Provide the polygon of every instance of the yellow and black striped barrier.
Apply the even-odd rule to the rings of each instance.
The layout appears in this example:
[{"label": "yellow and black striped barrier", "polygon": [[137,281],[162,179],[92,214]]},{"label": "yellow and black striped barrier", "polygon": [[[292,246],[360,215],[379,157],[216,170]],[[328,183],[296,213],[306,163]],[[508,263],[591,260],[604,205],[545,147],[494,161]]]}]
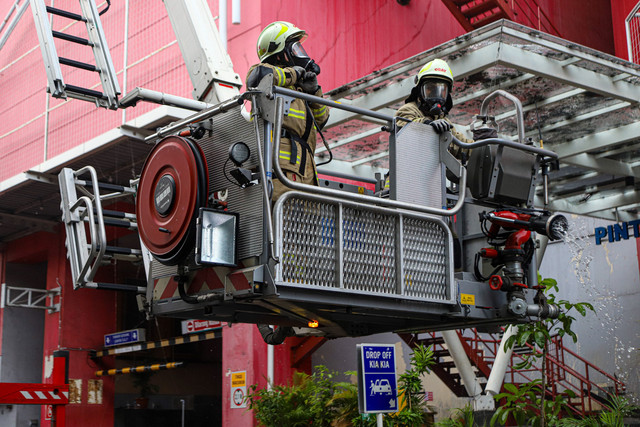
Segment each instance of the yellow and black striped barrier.
[{"label": "yellow and black striped barrier", "polygon": [[113,369],[96,371],[95,374],[97,376],[104,376],[108,375],[110,376],[122,374],[138,373],[142,372],[151,371],[155,371],[169,369],[173,369],[181,366],[185,363],[181,362],[171,362],[169,363],[163,364],[143,365],[134,367],[130,367],[118,369]]},{"label": "yellow and black striped barrier", "polygon": [[222,337],[222,330],[215,330],[201,333],[187,335],[151,342],[145,342],[118,347],[101,350],[91,354],[92,358],[111,356],[120,354],[152,349],[195,342],[218,338]]}]

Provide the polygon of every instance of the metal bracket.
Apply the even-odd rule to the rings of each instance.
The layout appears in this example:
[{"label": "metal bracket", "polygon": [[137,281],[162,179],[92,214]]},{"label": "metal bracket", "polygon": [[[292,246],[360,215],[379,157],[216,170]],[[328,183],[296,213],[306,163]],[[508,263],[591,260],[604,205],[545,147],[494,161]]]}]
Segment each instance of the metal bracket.
[{"label": "metal bracket", "polygon": [[0,308],[11,307],[46,309],[49,314],[59,312],[60,308],[60,303],[55,303],[54,298],[61,295],[61,288],[59,287],[54,289],[48,290],[20,287],[13,287],[3,283],[1,286],[1,293]]},{"label": "metal bracket", "polygon": [[273,74],[269,72],[260,82],[257,87],[259,94],[257,97],[257,105],[253,108],[257,108],[262,118],[271,123],[274,123],[276,118],[275,98],[279,97],[283,99],[283,112],[284,116],[288,115],[291,103],[294,98],[286,95],[274,94],[273,87]]}]

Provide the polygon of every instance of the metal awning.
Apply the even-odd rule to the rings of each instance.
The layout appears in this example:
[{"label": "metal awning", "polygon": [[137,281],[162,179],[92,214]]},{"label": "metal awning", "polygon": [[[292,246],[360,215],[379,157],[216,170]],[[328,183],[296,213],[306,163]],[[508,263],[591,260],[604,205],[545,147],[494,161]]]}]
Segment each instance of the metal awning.
[{"label": "metal awning", "polygon": [[[622,221],[637,219],[640,200],[635,181],[640,174],[640,113],[636,105],[640,99],[640,66],[509,21],[498,21],[338,88],[326,94],[333,100],[392,115],[403,103],[414,84],[414,77],[421,66],[431,59],[440,58],[448,61],[455,74],[454,108],[449,117],[462,130],[471,124],[484,98],[498,88],[505,90],[521,99],[524,109],[525,136],[537,140],[542,136],[544,147],[560,154],[560,168],[550,173],[550,200],[549,209]],[[55,175],[63,167],[77,168],[89,164],[96,166],[103,181],[127,186],[133,174],[139,173],[150,147],[140,140],[158,127],[190,115],[189,111],[163,105],[127,126],[115,129],[27,172],[0,183],[0,244],[40,230],[50,230],[60,223],[59,196]],[[332,147],[334,157],[345,173],[355,171],[359,165],[388,168],[388,134],[381,130],[381,123],[365,120],[356,114],[344,111],[333,111],[324,133]],[[498,97],[490,105],[489,114],[496,116],[501,135],[516,138],[515,111],[512,104]],[[320,148],[317,152],[322,157],[324,149]]]},{"label": "metal awning", "polygon": [[[435,58],[445,59],[452,68],[456,81],[453,91],[455,106],[449,117],[460,128],[468,128],[480,110],[483,99],[498,88],[519,97],[524,107],[525,137],[543,140],[544,147],[560,154],[560,168],[550,173],[550,200],[549,209],[622,221],[638,218],[640,200],[635,181],[640,175],[640,115],[637,104],[640,99],[640,66],[509,21],[498,21],[332,91],[328,95],[334,100],[364,108],[393,114],[404,102],[414,84],[414,77],[422,65]],[[335,158],[354,166],[365,164],[387,168],[387,134],[381,131],[379,123],[366,122],[354,114],[342,111],[333,113],[326,131]],[[500,97],[490,103],[489,114],[496,116],[501,135],[517,139],[514,105]]]},{"label": "metal awning", "polygon": [[192,114],[192,111],[166,106],[161,106],[119,127],[111,130],[64,153],[43,163],[32,169],[0,183],[0,244],[40,231],[54,231],[56,227],[61,225],[60,196],[57,178],[58,172],[64,167],[78,169],[87,165],[93,165],[98,171],[101,182],[125,185],[141,171],[143,164],[152,146],[144,142],[144,138],[155,131],[157,127],[163,126]]}]

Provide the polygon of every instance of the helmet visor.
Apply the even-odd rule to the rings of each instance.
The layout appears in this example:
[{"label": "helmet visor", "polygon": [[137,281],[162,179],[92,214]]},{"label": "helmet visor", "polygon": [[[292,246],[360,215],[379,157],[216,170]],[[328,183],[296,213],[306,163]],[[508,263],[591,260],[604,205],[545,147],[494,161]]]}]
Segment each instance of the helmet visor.
[{"label": "helmet visor", "polygon": [[446,100],[448,95],[449,89],[448,83],[442,81],[430,80],[426,80],[421,86],[421,94],[423,99],[438,98]]},{"label": "helmet visor", "polygon": [[291,55],[297,58],[309,59],[310,58],[308,54],[306,52],[302,45],[299,41],[295,41],[297,42],[292,43],[290,47],[290,49]]}]

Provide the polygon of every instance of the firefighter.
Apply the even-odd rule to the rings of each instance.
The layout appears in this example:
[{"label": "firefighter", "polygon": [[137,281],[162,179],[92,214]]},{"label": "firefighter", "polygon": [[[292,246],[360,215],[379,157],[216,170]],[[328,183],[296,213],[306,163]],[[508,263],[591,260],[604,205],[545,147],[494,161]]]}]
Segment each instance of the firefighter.
[{"label": "firefighter", "polygon": [[[416,84],[409,95],[405,100],[405,104],[396,112],[395,116],[407,119],[413,122],[423,123],[431,125],[437,134],[449,131],[462,142],[469,143],[474,142],[457,131],[447,116],[453,105],[451,93],[454,80],[452,72],[447,63],[439,58],[425,64],[420,70],[415,79]],[[449,151],[464,164],[468,158],[470,150],[461,148],[453,143],[449,146]],[[396,120],[397,128],[401,128],[409,122],[401,120]],[[388,173],[384,181],[385,190],[389,189]]]},{"label": "firefighter", "polygon": [[[273,84],[279,86],[322,97],[322,90],[317,81],[317,76],[320,72],[320,67],[311,59],[302,46],[302,42],[306,39],[307,35],[305,31],[288,22],[276,21],[266,26],[259,36],[257,43],[257,53],[261,63],[250,67],[246,81],[248,87],[255,87],[268,74],[273,74]],[[316,147],[317,133],[327,122],[329,115],[328,108],[324,105],[295,98],[291,103],[288,114],[283,119],[280,149],[278,154],[280,166],[288,179],[317,186],[317,174],[314,159],[314,152]],[[272,199],[275,200],[288,189],[275,178]]]},{"label": "firefighter", "polygon": [[[402,107],[396,113],[396,117],[402,117],[414,122],[429,124],[439,134],[449,130],[457,139],[467,143],[474,142],[456,130],[451,122],[447,117],[453,106],[451,94],[454,81],[452,71],[446,62],[440,59],[436,59],[429,62],[422,67],[415,79],[416,84]],[[464,163],[468,157],[469,151],[452,144],[448,149],[453,155]],[[407,122],[403,120],[397,120],[398,127],[404,126]]]}]

